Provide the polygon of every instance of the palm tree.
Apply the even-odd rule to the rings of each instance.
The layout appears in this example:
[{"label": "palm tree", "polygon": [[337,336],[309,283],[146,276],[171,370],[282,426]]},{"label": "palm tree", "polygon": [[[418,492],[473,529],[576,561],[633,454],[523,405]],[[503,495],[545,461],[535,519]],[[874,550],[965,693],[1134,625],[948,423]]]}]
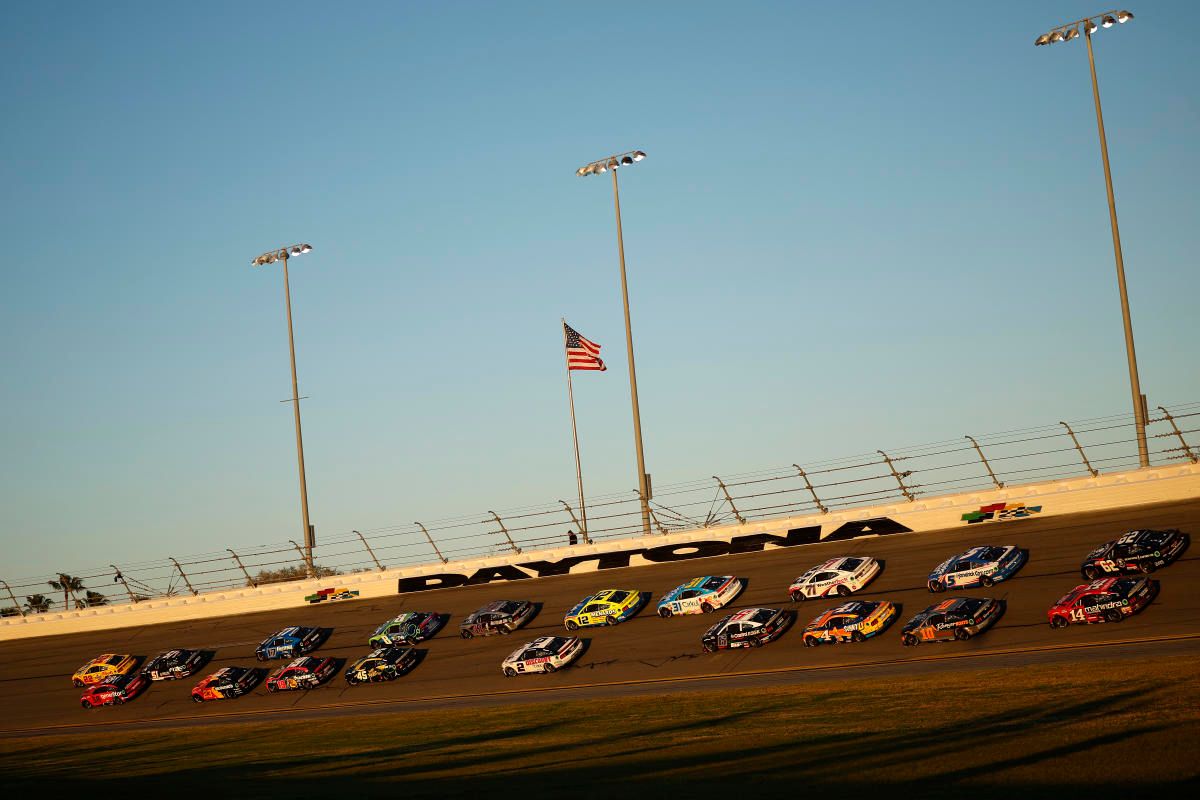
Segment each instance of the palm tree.
[{"label": "palm tree", "polygon": [[49,610],[52,603],[50,599],[40,594],[35,594],[26,597],[25,608],[32,613],[43,613]]},{"label": "palm tree", "polygon": [[[68,595],[74,596],[75,592],[84,590],[83,581],[81,578],[73,577],[63,573],[59,573],[57,581],[49,581],[48,585],[52,588],[58,591],[62,591],[64,595],[64,610],[69,610],[70,606],[68,600]],[[77,607],[82,607],[79,601],[76,600]]]}]

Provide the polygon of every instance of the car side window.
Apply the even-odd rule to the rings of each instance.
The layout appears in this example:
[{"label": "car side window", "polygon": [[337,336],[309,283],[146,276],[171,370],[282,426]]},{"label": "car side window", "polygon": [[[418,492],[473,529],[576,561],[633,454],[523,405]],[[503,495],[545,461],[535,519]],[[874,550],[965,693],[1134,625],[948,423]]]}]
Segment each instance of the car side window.
[{"label": "car side window", "polygon": [[942,624],[946,619],[944,615],[940,614],[937,614],[929,617],[928,622],[929,625],[935,625]]},{"label": "car side window", "polygon": [[584,608],[582,613],[594,613],[602,608],[600,604],[590,604]]}]

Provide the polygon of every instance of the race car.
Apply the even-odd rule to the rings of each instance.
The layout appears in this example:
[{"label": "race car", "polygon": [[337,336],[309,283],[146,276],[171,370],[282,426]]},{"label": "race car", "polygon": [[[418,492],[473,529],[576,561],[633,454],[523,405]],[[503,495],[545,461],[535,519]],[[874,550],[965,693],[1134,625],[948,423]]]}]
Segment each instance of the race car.
[{"label": "race car", "polygon": [[432,637],[445,625],[445,619],[437,612],[405,612],[381,624],[367,641],[373,648],[396,644],[407,644],[414,645]]},{"label": "race car", "polygon": [[149,685],[149,680],[145,673],[131,674],[126,673],[115,675],[109,679],[92,685],[86,689],[81,698],[81,705],[85,710],[105,705],[119,705],[133,699]]},{"label": "race car", "polygon": [[950,598],[929,607],[912,618],[902,629],[901,638],[903,646],[914,646],[924,642],[968,639],[984,631],[998,620],[1001,613],[1001,603],[992,599],[966,598]]},{"label": "race car", "polygon": [[127,674],[133,671],[137,663],[137,657],[126,654],[103,654],[93,659],[78,669],[72,676],[72,682],[74,686],[81,687],[107,681],[115,676]]},{"label": "race car", "polygon": [[564,623],[567,630],[573,631],[581,627],[617,624],[635,616],[649,597],[638,591],[631,589],[606,589],[585,598],[575,605],[565,616]]},{"label": "race car", "polygon": [[493,601],[469,615],[460,625],[460,634],[465,640],[477,636],[487,636],[495,633],[508,634],[524,625],[532,617],[537,607],[530,601]]},{"label": "race car", "polygon": [[728,615],[711,627],[703,634],[701,642],[703,649],[707,652],[740,647],[759,647],[779,637],[787,628],[793,617],[792,612],[768,608],[748,608]]},{"label": "race car", "polygon": [[149,661],[141,670],[145,674],[153,681],[177,679],[187,677],[195,673],[201,665],[204,659],[204,652],[195,650],[177,649],[163,652]]},{"label": "race car", "polygon": [[503,674],[507,677],[513,677],[519,674],[537,672],[552,673],[567,666],[583,653],[583,640],[576,637],[545,636],[537,639],[518,648],[503,661],[501,666]]},{"label": "race car", "polygon": [[657,613],[664,618],[668,618],[675,614],[690,614],[709,613],[728,604],[741,592],[745,584],[741,579],[733,576],[703,576],[694,579],[677,587],[665,595],[657,605]]},{"label": "race car", "polygon": [[281,630],[262,642],[256,649],[256,656],[259,661],[265,661],[273,659],[292,658],[305,654],[317,648],[321,642],[325,631],[319,628],[292,626]]},{"label": "race car", "polygon": [[1085,580],[1092,581],[1103,575],[1115,575],[1135,573],[1148,574],[1177,560],[1190,544],[1190,536],[1175,529],[1165,530],[1133,530],[1097,548],[1087,555],[1081,566],[1081,572]]},{"label": "race car", "polygon": [[266,685],[269,692],[284,691],[298,689],[308,690],[318,686],[334,674],[336,663],[332,658],[319,658],[311,656],[301,656],[267,676]]},{"label": "race car", "polygon": [[851,601],[824,612],[807,625],[803,633],[803,645],[813,647],[824,643],[859,642],[883,632],[898,614],[896,606],[887,601]]},{"label": "race car", "polygon": [[347,683],[353,685],[369,682],[380,682],[393,680],[411,670],[416,663],[417,655],[416,649],[396,646],[385,646],[374,650],[356,661],[345,671],[344,676]]},{"label": "race car", "polygon": [[201,680],[191,691],[192,700],[198,703],[215,700],[237,697],[252,691],[260,679],[262,672],[256,669],[237,666],[231,666],[222,668]]},{"label": "race car", "polygon": [[1058,600],[1047,612],[1050,627],[1061,628],[1073,623],[1119,622],[1145,608],[1159,592],[1160,582],[1147,578],[1103,578],[1087,584],[1078,586]]},{"label": "race car", "polygon": [[1027,560],[1026,552],[1015,546],[990,546],[986,545],[971,548],[943,562],[931,572],[928,578],[928,586],[931,592],[937,593],[952,588],[961,589],[977,585],[989,587],[1012,576]]},{"label": "race car", "polygon": [[877,576],[881,568],[879,562],[869,557],[835,557],[810,569],[794,580],[789,588],[789,594],[793,601],[799,602],[809,598],[819,598],[834,594],[845,596],[859,590]]}]

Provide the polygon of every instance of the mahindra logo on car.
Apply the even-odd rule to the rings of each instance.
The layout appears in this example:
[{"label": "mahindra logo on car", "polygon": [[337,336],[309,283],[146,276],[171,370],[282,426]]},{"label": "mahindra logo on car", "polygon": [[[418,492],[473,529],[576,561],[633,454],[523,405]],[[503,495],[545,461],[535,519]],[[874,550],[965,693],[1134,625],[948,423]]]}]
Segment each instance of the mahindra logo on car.
[{"label": "mahindra logo on car", "polygon": [[768,548],[785,548],[808,544],[911,532],[910,528],[887,517],[879,517],[845,523],[823,537],[821,525],[788,530],[786,535],[768,534],[753,534],[734,537],[728,541],[715,540],[689,542],[569,557],[555,561],[538,561],[482,568],[469,575],[460,573],[446,573],[400,578],[397,585],[399,593],[411,593],[435,589],[486,584],[497,581],[509,581],[569,574],[576,566],[593,562],[597,571],[631,566],[631,559],[640,557],[642,563],[665,563],[730,554],[758,552]]}]

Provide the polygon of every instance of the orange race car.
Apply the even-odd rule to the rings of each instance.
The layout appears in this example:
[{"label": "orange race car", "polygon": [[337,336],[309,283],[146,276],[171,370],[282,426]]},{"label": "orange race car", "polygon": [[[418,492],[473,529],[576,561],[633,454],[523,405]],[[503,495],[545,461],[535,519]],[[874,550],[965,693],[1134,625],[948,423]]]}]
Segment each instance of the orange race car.
[{"label": "orange race car", "polygon": [[133,671],[139,659],[133,655],[123,654],[103,654],[93,659],[78,669],[71,678],[74,686],[81,687],[109,680],[115,676],[128,674]]}]

